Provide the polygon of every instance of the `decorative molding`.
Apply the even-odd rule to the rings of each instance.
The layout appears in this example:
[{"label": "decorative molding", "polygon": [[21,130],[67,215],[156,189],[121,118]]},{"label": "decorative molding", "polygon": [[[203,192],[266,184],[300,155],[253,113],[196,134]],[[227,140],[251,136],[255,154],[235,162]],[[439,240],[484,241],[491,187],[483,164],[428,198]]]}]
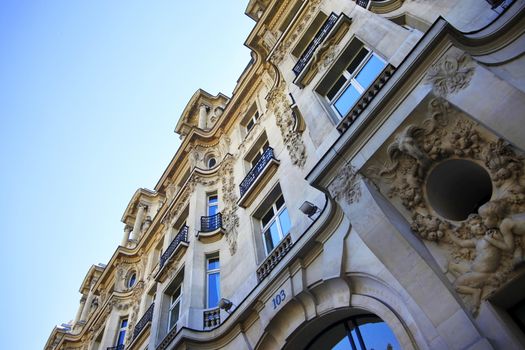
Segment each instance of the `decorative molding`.
[{"label": "decorative molding", "polygon": [[[523,266],[525,246],[525,164],[523,155],[509,144],[475,122],[441,97],[430,99],[427,109],[427,118],[419,123],[413,123],[402,129],[388,146],[386,153],[389,160],[382,166],[371,166],[364,172],[391,200],[400,204],[406,210],[412,231],[424,240],[437,243],[441,253],[448,261],[446,272],[453,281],[454,286],[475,315],[480,303],[511,278],[515,270]],[[492,186],[492,197],[465,220],[459,221],[448,220],[437,214],[427,199],[425,188],[429,169],[441,162],[451,159],[465,159],[477,164],[485,169],[490,175]]]},{"label": "decorative molding", "polygon": [[468,86],[474,73],[475,67],[474,63],[469,55],[463,52],[459,57],[448,55],[443,58],[432,66],[427,73],[426,81],[433,86],[434,93],[438,96],[444,97],[450,94],[454,94]]},{"label": "decorative molding", "polygon": [[340,201],[343,200],[350,204],[359,201],[361,195],[361,191],[359,183],[360,177],[354,167],[349,161],[342,167],[340,171],[328,187],[331,196],[335,199]]},{"label": "decorative molding", "polygon": [[233,167],[234,163],[234,157],[230,157],[224,160],[220,171],[220,175],[222,186],[222,196],[224,204],[224,208],[222,211],[222,226],[225,231],[227,240],[229,245],[230,254],[233,255],[237,252],[237,242],[239,222],[239,217],[237,213],[238,208],[237,203],[238,198],[236,192]]},{"label": "decorative molding", "polygon": [[280,130],[285,144],[287,148],[293,165],[295,165],[301,168],[305,165],[307,155],[306,154],[306,149],[299,132],[294,131],[295,119],[290,103],[286,94],[286,84],[282,81],[270,91],[267,98],[268,102],[268,109],[273,111],[276,119],[276,123]]}]

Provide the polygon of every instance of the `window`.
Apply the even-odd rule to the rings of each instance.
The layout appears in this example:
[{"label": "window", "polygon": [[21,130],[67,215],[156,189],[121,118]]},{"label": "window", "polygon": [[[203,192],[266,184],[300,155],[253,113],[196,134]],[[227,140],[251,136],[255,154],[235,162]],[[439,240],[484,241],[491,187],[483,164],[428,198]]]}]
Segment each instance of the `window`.
[{"label": "window", "polygon": [[259,148],[255,150],[255,154],[253,154],[251,160],[249,161],[251,165],[252,169],[254,167],[261,158],[264,152],[268,147],[269,149],[269,144],[267,140],[265,140],[264,144]]},{"label": "window", "polygon": [[282,194],[280,194],[278,198],[263,215],[261,220],[262,232],[262,236],[267,256],[288,233],[291,226],[291,224],[287,209]]},{"label": "window", "polygon": [[213,308],[217,307],[220,297],[220,262],[218,254],[214,254],[206,258],[207,298],[207,308]]},{"label": "window", "polygon": [[316,336],[312,342],[307,346],[306,350],[323,349],[346,350],[389,349],[393,350],[402,349],[392,331],[382,319],[373,314],[355,316],[341,322],[339,322],[329,327]]},{"label": "window", "polygon": [[365,91],[374,81],[384,68],[386,64],[379,56],[365,47],[361,47],[354,57],[338,77],[335,79],[333,84],[325,95],[328,102],[341,118],[346,116]]},{"label": "window", "polygon": [[136,281],[136,274],[134,271],[129,277],[127,283],[127,287],[130,288],[131,288],[135,285]]},{"label": "window", "polygon": [[209,194],[207,197],[207,214],[208,216],[212,216],[218,213],[218,195],[216,194]]},{"label": "window", "polygon": [[216,164],[216,159],[213,157],[212,157],[208,159],[207,165],[209,169],[213,168]]},{"label": "window", "polygon": [[179,318],[180,314],[180,309],[182,294],[182,281],[177,285],[176,285],[174,290],[170,297],[169,309],[168,316],[168,331],[170,331],[176,324]]},{"label": "window", "polygon": [[118,346],[124,345],[126,334],[128,319],[126,318],[122,319],[121,318],[120,324],[120,328],[119,326],[117,341],[115,345]]},{"label": "window", "polygon": [[259,113],[257,112],[255,112],[248,120],[246,124],[246,127],[247,133],[253,128],[259,117]]}]

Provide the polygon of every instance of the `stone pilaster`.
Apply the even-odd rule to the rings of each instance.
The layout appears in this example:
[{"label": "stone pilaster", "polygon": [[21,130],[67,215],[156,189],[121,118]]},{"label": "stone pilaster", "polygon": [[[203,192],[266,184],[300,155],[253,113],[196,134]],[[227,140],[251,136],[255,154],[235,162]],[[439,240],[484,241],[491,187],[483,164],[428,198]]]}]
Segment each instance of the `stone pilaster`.
[{"label": "stone pilaster", "polygon": [[143,203],[139,203],[138,206],[137,213],[133,229],[130,236],[130,240],[134,242],[138,241],[140,237],[141,228],[147,206]]}]

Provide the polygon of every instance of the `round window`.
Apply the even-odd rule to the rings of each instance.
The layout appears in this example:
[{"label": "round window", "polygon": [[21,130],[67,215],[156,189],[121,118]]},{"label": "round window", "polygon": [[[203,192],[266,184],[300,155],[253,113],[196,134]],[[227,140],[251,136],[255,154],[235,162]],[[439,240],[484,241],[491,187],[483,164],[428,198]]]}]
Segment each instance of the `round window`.
[{"label": "round window", "polygon": [[477,213],[479,207],[490,200],[492,193],[492,183],[489,174],[483,167],[472,161],[461,159],[455,159],[442,162],[432,169],[427,178],[426,189],[428,200],[433,209],[443,217],[451,220],[460,221],[465,220],[470,214]]},{"label": "round window", "polygon": [[216,159],[213,157],[212,157],[208,159],[208,168],[210,169],[214,167],[215,167],[216,163]]},{"label": "round window", "polygon": [[129,276],[127,284],[128,289],[129,288],[131,288],[135,285],[136,281],[136,273],[134,272]]}]

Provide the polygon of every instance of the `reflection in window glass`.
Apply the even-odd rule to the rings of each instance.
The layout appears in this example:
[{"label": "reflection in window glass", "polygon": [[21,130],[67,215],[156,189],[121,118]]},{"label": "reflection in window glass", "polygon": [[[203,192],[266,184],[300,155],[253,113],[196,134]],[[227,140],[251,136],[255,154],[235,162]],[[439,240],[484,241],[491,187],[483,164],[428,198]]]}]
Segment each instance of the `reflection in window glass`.
[{"label": "reflection in window glass", "polygon": [[384,67],[384,63],[375,55],[372,55],[369,60],[361,70],[357,76],[356,79],[363,88],[368,88],[380,73]]},{"label": "reflection in window glass", "polygon": [[312,341],[306,349],[311,350],[324,349],[341,350],[349,349],[354,350],[392,350],[401,349],[400,345],[389,327],[378,317],[374,315],[363,315],[359,316],[355,316],[334,325],[325,330]]},{"label": "reflection in window glass", "polygon": [[273,203],[266,213],[261,219],[262,228],[263,230],[263,240],[265,244],[266,254],[269,254],[289,232],[291,224],[287,209],[286,210],[284,199],[281,194],[278,199]]},{"label": "reflection in window glass", "polygon": [[347,114],[353,106],[358,100],[361,95],[356,89],[353,85],[349,85],[347,88],[337,100],[335,106],[338,112],[343,116]]}]

